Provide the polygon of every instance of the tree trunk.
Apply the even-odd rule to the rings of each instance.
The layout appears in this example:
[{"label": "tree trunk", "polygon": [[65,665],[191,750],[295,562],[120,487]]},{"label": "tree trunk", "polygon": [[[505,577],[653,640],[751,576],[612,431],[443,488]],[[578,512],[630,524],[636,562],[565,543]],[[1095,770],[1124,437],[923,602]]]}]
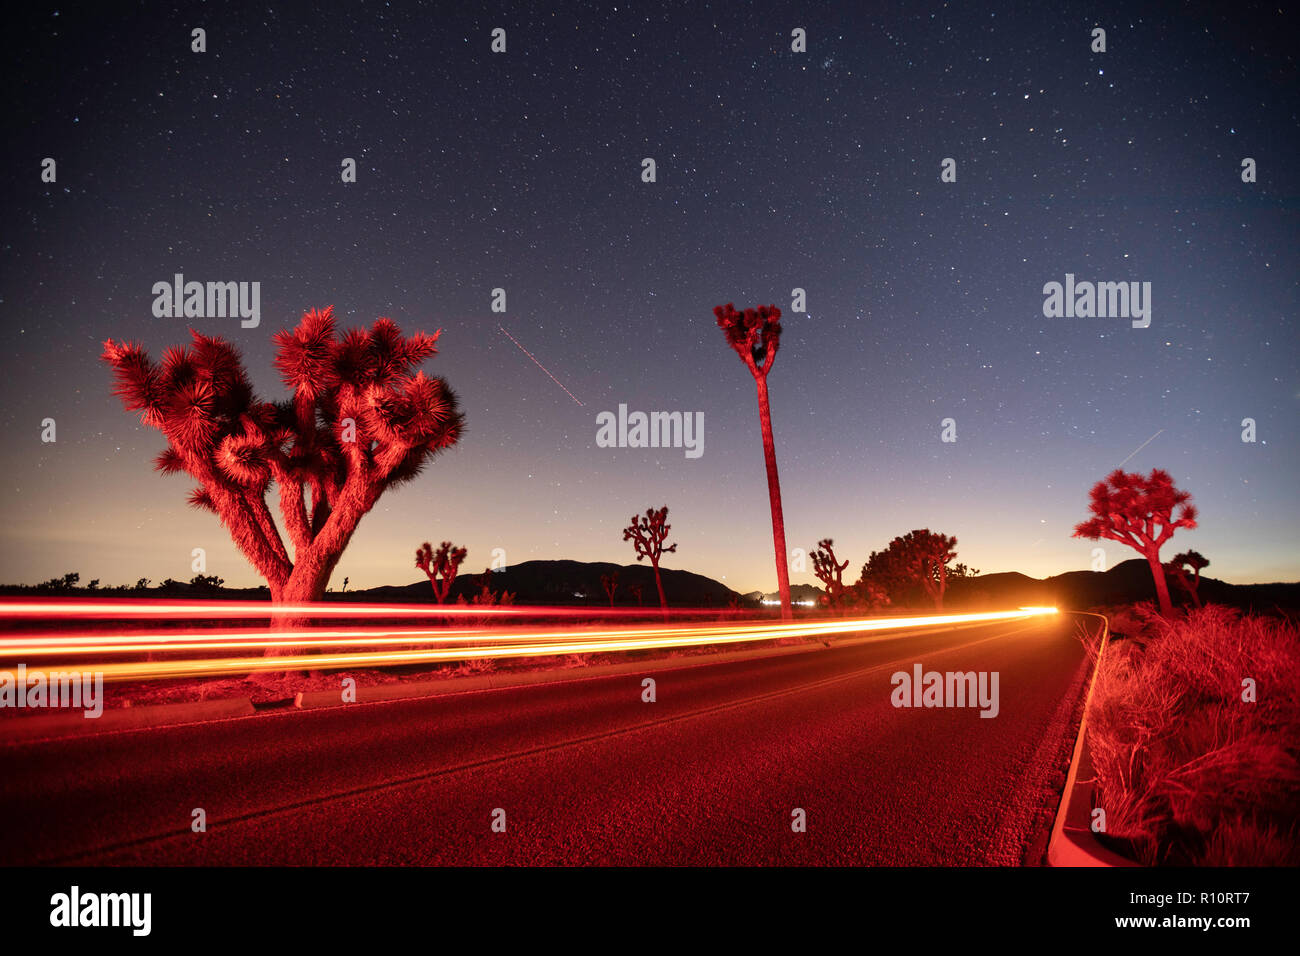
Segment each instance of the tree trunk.
[{"label": "tree trunk", "polygon": [[1159,607],[1161,615],[1167,618],[1172,616],[1172,605],[1163,567],[1156,552],[1147,553],[1147,559],[1152,572]]},{"label": "tree trunk", "polygon": [[766,378],[759,375],[756,380],[763,443],[769,490],[777,574],[781,606],[782,619],[786,621],[792,620],[792,612],[785,533],[779,481],[770,416],[770,406]]},{"label": "tree trunk", "polygon": [[652,559],[652,564],[661,604],[661,609],[666,613],[668,607],[664,590],[662,585],[658,561]]},{"label": "tree trunk", "polygon": [[[332,569],[332,564],[304,561],[295,567],[277,595],[272,594],[275,605],[302,605],[322,601]],[[310,624],[311,618],[305,615],[277,615],[272,620],[272,631],[277,632],[288,632],[304,628]],[[265,657],[294,656],[305,652],[302,648],[271,647],[267,649]]]}]

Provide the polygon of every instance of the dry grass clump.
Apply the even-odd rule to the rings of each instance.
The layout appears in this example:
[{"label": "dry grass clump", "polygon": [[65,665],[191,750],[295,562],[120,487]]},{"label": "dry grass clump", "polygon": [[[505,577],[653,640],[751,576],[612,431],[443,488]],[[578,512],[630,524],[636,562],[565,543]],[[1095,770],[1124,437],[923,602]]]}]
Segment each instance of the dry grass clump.
[{"label": "dry grass clump", "polygon": [[[1126,841],[1139,861],[1151,865],[1300,865],[1300,629],[1292,622],[1242,615],[1234,609],[1213,604],[1166,621],[1141,604],[1117,623],[1127,638],[1113,638],[1103,657],[1088,717],[1088,738],[1099,789],[1097,804],[1106,811],[1106,834]],[[1246,680],[1254,680],[1255,702],[1247,701]]]}]

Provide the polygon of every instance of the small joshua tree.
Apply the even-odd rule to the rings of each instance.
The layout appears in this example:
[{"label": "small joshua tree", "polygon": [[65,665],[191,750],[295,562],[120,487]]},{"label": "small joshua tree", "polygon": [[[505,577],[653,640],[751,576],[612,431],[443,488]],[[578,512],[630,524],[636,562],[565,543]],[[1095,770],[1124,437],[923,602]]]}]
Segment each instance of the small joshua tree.
[{"label": "small joshua tree", "polygon": [[415,554],[415,566],[424,572],[429,579],[437,604],[445,603],[450,592],[460,566],[467,556],[467,547],[455,547],[450,541],[443,541],[435,552],[429,542],[424,542]]},{"label": "small joshua tree", "polygon": [[779,346],[782,328],[780,324],[781,310],[774,305],[746,309],[743,313],[737,312],[731,302],[714,308],[717,324],[724,332],[728,342],[749,369],[756,382],[761,431],[768,482],[779,592],[784,620],[792,620],[792,610],[781,495],[771,422],[767,377],[773,365]]},{"label": "small joshua tree", "polygon": [[[337,333],[332,308],[308,311],[296,327],[273,336],[279,352],[275,364],[291,394],[286,402],[257,401],[237,350],[223,339],[193,332],[191,346],[169,348],[156,365],[138,344],[106,341],[102,358],[115,370],[116,393],[129,411],[140,411],[142,422],[161,431],[169,445],[154,463],[162,473],[186,472],[198,482],[189,503],[215,513],[254,568],[266,579],[274,602],[292,604],[321,600],[330,577],[360,521],[384,492],[415,477],[430,457],[458,442],[464,424],[455,396],[442,379],[426,377],[417,367],[434,354],[439,333],[404,336],[395,323],[382,317],[370,328]],[[270,484],[278,486],[280,515],[288,538],[287,547],[267,505]]]},{"label": "small joshua tree", "polygon": [[833,549],[833,539],[827,538],[818,542],[817,549],[811,553],[815,574],[825,587],[826,593],[823,599],[827,606],[834,607],[843,603],[846,589],[842,579],[843,571],[848,567],[849,561],[837,562]]},{"label": "small joshua tree", "polygon": [[619,572],[615,571],[607,575],[601,575],[601,584],[607,595],[611,607],[614,607],[615,594],[618,587]]},{"label": "small joshua tree", "polygon": [[662,553],[676,552],[676,543],[666,547],[663,544],[667,537],[670,526],[667,522],[668,509],[666,505],[660,509],[647,509],[644,516],[632,515],[631,523],[623,532],[623,539],[633,541],[638,561],[646,557],[650,559],[653,569],[662,609],[667,610],[667,603],[661,579],[659,564]]},{"label": "small joshua tree", "polygon": [[1147,559],[1152,574],[1161,615],[1167,617],[1173,613],[1163,566],[1159,557],[1159,549],[1180,528],[1193,529],[1197,527],[1197,510],[1190,504],[1191,494],[1175,488],[1169,472],[1154,468],[1148,476],[1116,470],[1091,488],[1089,508],[1093,517],[1076,525],[1072,536],[1094,540],[1105,538],[1123,543],[1135,549]]},{"label": "small joshua tree", "polygon": [[627,585],[627,590],[636,598],[638,606],[641,606],[643,602],[643,585],[639,584],[631,584]]},{"label": "small joshua tree", "polygon": [[494,592],[491,588],[491,579],[494,572],[489,566],[480,576],[471,576],[471,579],[479,590],[469,601],[463,595],[458,598],[458,603],[464,605],[487,606],[510,606],[514,604],[515,594],[505,590]]},{"label": "small joshua tree", "polygon": [[[1197,607],[1202,605],[1199,595],[1200,572],[1211,563],[1199,553],[1193,550],[1180,553],[1173,558],[1165,567],[1168,572],[1174,575],[1175,579],[1190,596]],[[1186,572],[1187,567],[1192,568],[1194,577],[1189,579]]]}]

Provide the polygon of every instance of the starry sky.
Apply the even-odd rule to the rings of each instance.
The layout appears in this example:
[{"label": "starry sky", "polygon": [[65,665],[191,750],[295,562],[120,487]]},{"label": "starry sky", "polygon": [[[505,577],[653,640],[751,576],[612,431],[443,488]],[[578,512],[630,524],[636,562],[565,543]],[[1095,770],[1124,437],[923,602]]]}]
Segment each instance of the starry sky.
[{"label": "starry sky", "polygon": [[[425,539],[468,545],[467,570],[531,558],[634,561],[620,531],[633,513],[667,503],[678,552],[664,560],[746,591],[776,587],[754,382],[713,322],[714,305],[780,305],[785,331],[769,384],[789,546],[809,550],[829,535],[853,579],[870,552],[917,526],[957,535],[959,559],[985,572],[1015,570],[1039,577],[1091,566],[1094,543],[1070,538],[1092,483],[1115,467],[1168,469],[1201,509],[1201,526],[1165,547],[1205,553],[1210,575],[1234,582],[1300,580],[1297,506],[1297,198],[1289,163],[1297,156],[1296,15],[1273,6],[1193,5],[1141,13],[1134,4],[906,3],[193,4],[32,5],[9,23],[0,320],[3,324],[1,581],[31,583],[72,570],[108,584],[190,577],[191,549],[205,547],[209,571],[236,586],[261,583],[212,516],[184,504],[191,481],[151,471],[164,439],[120,408],[99,355],[104,338],[136,339],[157,356],[193,326],[237,343],[262,398],[284,398],[269,337],[308,309],[332,304],[345,327],[389,316],[405,330],[445,330],[427,369],[458,391],[468,423],[464,439],[365,517],[332,582],[359,587],[419,580],[412,552]],[[154,318],[152,286],[178,273],[199,281],[260,281],[262,326],[244,330],[237,319]],[[688,459],[682,449],[598,448],[596,416],[623,403],[631,410],[703,412],[704,454]],[[1152,283],[1150,328],[1119,318],[1045,318],[1043,285],[1075,279]],[[41,182],[42,158],[56,158],[57,182]],[[357,182],[340,181],[343,158],[357,160]],[[1257,160],[1257,183],[1241,182],[1244,157]],[[492,289],[507,290],[507,312],[491,312]],[[192,28],[206,29],[206,53],[191,52]],[[791,312],[792,289],[806,289],[807,312]],[[956,182],[940,182],[941,161],[956,159]],[[56,419],[57,442],[40,441],[44,418]],[[955,419],[957,442],[941,442],[942,419]],[[1106,30],[1106,53],[1091,52],[1093,28]],[[806,29],[807,53],[791,50],[793,29]],[[1257,442],[1240,440],[1246,417],[1257,421]],[[489,49],[496,27],[506,30],[506,53]],[[1109,564],[1137,555],[1108,542]],[[657,182],[641,181],[645,157],[655,159]]]}]

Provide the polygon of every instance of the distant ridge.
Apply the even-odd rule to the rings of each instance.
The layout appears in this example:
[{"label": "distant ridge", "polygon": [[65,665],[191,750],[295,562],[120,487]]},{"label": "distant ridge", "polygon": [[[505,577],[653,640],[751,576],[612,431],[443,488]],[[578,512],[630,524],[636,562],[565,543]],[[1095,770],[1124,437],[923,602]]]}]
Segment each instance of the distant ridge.
[{"label": "distant ridge", "polygon": [[[1130,559],[1102,573],[1089,570],[1071,571],[1043,579],[1036,579],[1017,572],[996,573],[972,578],[950,579],[944,608],[971,609],[1033,605],[1052,605],[1063,609],[1080,610],[1095,606],[1116,605],[1155,600],[1154,584],[1149,566],[1144,559]],[[1232,605],[1245,608],[1300,607],[1300,583],[1234,585],[1202,575],[1199,591],[1202,601]],[[1183,601],[1183,593],[1171,579],[1168,586],[1175,602]]]},{"label": "distant ridge", "polygon": [[[645,564],[618,565],[610,562],[582,562],[570,560],[532,560],[491,572],[490,584],[493,591],[509,591],[515,594],[517,603],[544,605],[608,605],[609,601],[601,583],[601,576],[617,572],[619,576],[614,606],[636,606],[637,602],[628,585],[640,585],[642,606],[657,607],[659,602],[653,569]],[[740,598],[738,594],[718,581],[689,571],[661,568],[660,573],[669,606],[694,607],[728,607],[732,598]],[[357,593],[379,600],[431,600],[431,586],[427,579],[403,586],[381,586]],[[467,572],[463,566],[452,587],[452,597],[471,596],[478,591],[477,579],[482,570]]]},{"label": "distant ridge", "polygon": [[[989,610],[1031,605],[1051,605],[1071,610],[1155,600],[1154,588],[1148,564],[1140,558],[1123,562],[1105,572],[1071,571],[1039,580],[1018,572],[999,572],[971,578],[950,579],[944,605],[946,610]],[[600,578],[617,571],[619,576],[614,606],[638,606],[629,585],[641,585],[641,605],[651,609],[659,604],[651,566],[565,560],[532,560],[491,572],[491,590],[514,592],[519,605],[609,606]],[[270,598],[268,588],[198,588],[175,582],[169,586],[137,590],[126,588],[39,588],[32,586],[0,585],[0,595],[47,595],[65,597],[153,597],[253,600]],[[754,608],[760,600],[778,601],[778,593],[754,591],[741,595],[716,580],[689,571],[664,568],[661,573],[669,606],[727,608],[733,600]],[[1300,610],[1300,582],[1234,585],[1209,577],[1201,577],[1200,594],[1203,601],[1264,611],[1277,607]],[[403,585],[387,585],[341,593],[336,587],[326,595],[326,600],[433,603],[431,586],[425,578]],[[453,585],[451,599],[476,594],[481,570],[462,570]],[[792,601],[819,603],[823,590],[807,583],[791,586]],[[920,597],[909,604],[895,605],[899,610],[918,610],[933,607]],[[1176,603],[1187,603],[1172,579],[1169,588]]]}]

